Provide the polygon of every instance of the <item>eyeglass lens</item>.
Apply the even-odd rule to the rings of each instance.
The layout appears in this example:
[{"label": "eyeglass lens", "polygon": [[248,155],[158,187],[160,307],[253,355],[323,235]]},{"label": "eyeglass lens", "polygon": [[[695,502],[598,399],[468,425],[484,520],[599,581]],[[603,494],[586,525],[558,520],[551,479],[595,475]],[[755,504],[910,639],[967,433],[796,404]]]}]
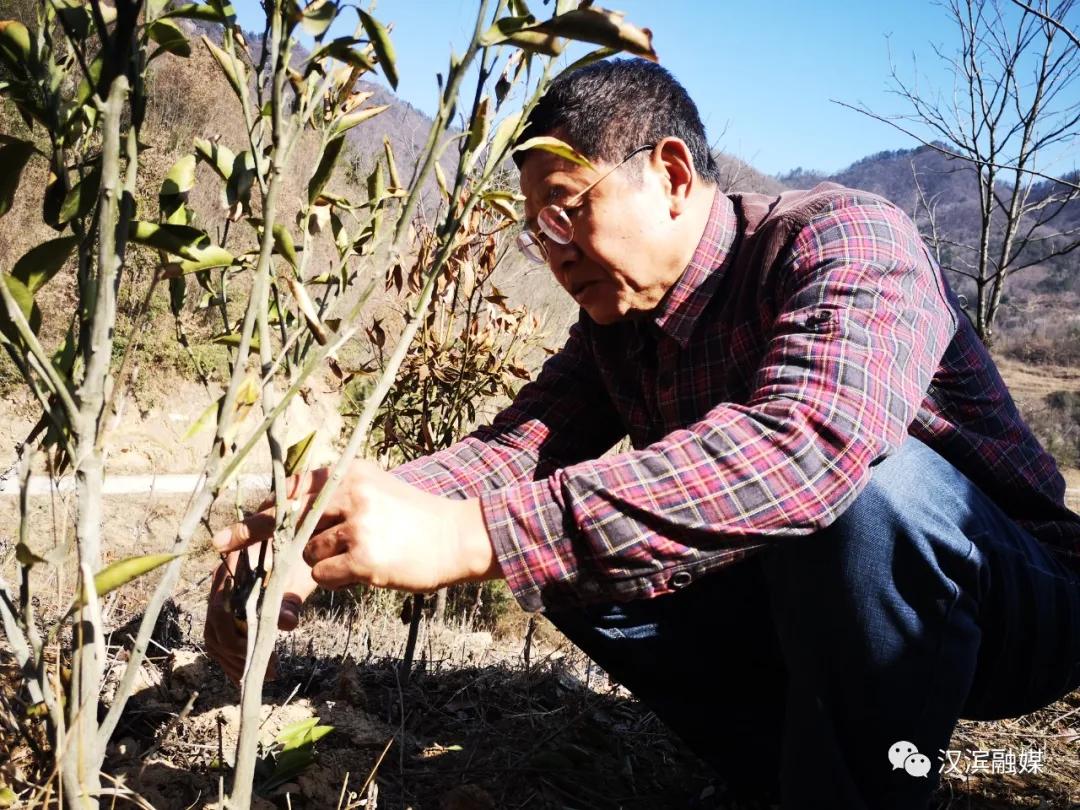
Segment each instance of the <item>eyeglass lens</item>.
[{"label": "eyeglass lens", "polygon": [[549,205],[540,211],[537,218],[538,227],[551,240],[561,245],[569,244],[573,238],[573,225],[566,211],[559,206]]},{"label": "eyeglass lens", "polygon": [[546,251],[541,244],[531,232],[525,231],[517,235],[516,244],[517,248],[527,260],[535,264],[545,264],[547,261]]}]

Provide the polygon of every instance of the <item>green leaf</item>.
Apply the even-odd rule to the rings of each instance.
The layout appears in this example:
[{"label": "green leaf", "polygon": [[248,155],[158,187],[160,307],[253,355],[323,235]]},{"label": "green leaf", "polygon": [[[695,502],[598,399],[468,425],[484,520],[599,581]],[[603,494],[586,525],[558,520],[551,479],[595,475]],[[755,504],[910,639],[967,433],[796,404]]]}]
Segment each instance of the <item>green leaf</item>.
[{"label": "green leaf", "polygon": [[515,202],[525,202],[525,196],[519,193],[516,193],[507,189],[492,189],[484,192],[481,196],[481,199],[487,201],[487,200],[498,199],[511,204]]},{"label": "green leaf", "polygon": [[218,411],[224,400],[224,394],[219,399],[211,403],[206,407],[183,435],[182,440],[186,442],[196,435],[216,422]]},{"label": "green leaf", "polygon": [[319,60],[327,58],[332,58],[349,65],[367,70],[373,70],[376,65],[361,51],[353,47],[362,41],[353,37],[340,37],[325,44],[313,51],[309,58],[306,72],[309,73],[314,70]]},{"label": "green leaf", "polygon": [[309,455],[317,431],[313,431],[288,448],[284,462],[284,471],[287,476],[292,476],[302,469]]},{"label": "green leaf", "polygon": [[209,5],[198,3],[191,3],[177,7],[163,14],[160,19],[169,18],[179,18],[192,19],[210,22],[220,23],[226,21],[221,12]]},{"label": "green leaf", "polygon": [[622,13],[591,6],[567,10],[539,23],[530,16],[505,17],[494,24],[481,36],[480,44],[486,46],[508,43],[528,51],[557,55],[566,47],[558,38],[592,43],[657,61],[657,56],[653,48],[651,31],[626,22]]},{"label": "green leaf", "polygon": [[337,212],[332,210],[331,215],[331,226],[335,244],[339,254],[339,258],[344,260],[351,247],[351,238],[340,216],[338,216]]},{"label": "green leaf", "polygon": [[284,279],[308,327],[316,341],[321,345],[326,345],[328,339],[325,328],[320,319],[318,311],[302,283],[296,279],[293,274],[287,274]]},{"label": "green leaf", "polygon": [[60,224],[60,213],[67,196],[62,183],[56,174],[55,166],[50,171],[43,198],[42,205],[42,218],[46,224],[58,231],[64,230],[65,226]]},{"label": "green leaf", "polygon": [[506,42],[509,37],[522,30],[536,24],[536,18],[530,14],[511,16],[500,18],[479,37],[479,45],[486,47]]},{"label": "green leaf", "polygon": [[[94,585],[96,593],[100,597],[157,568],[175,559],[181,555],[168,553],[160,553],[127,558],[113,563],[105,567],[94,576]],[[81,595],[76,601],[76,606],[83,606],[85,602],[85,595]]]},{"label": "green leaf", "polygon": [[182,157],[173,164],[162,184],[159,194],[159,205],[168,222],[174,224],[187,224],[187,217],[183,207],[190,191],[194,187],[195,179],[196,155],[190,154]]},{"label": "green leaf", "polygon": [[294,242],[288,229],[283,224],[279,223],[273,226],[272,231],[275,245],[278,251],[289,263],[295,270],[298,266],[299,262]]},{"label": "green leaf", "polygon": [[61,347],[51,356],[51,362],[64,378],[69,379],[73,368],[76,355],[76,341],[75,336],[70,326]]},{"label": "green leaf", "polygon": [[[33,298],[33,295],[22,281],[9,275],[4,275],[0,277],[28,323],[32,332],[36,334],[40,328],[41,320],[41,312]],[[9,327],[5,332],[12,340],[20,341],[13,324],[4,323],[9,319],[0,320],[0,328]]]},{"label": "green leaf", "polygon": [[329,725],[319,725],[310,731],[308,736],[310,743],[314,744],[334,730],[334,727]]},{"label": "green leaf", "polygon": [[647,28],[641,28],[625,21],[623,13],[591,6],[569,10],[533,27],[532,31],[563,37],[582,42],[588,42],[639,56],[655,62],[659,60],[652,46],[652,32]]},{"label": "green leaf", "polygon": [[136,220],[132,221],[129,231],[129,239],[134,242],[172,254],[183,259],[178,266],[181,273],[187,274],[216,267],[226,267],[232,265],[236,259],[228,251],[211,243],[206,233],[194,227],[176,224],[159,224]]},{"label": "green leaf", "polygon": [[485,195],[483,198],[487,204],[512,222],[517,222],[521,218],[517,210],[512,203],[501,197]]},{"label": "green leaf", "polygon": [[308,202],[312,205],[330,178],[344,145],[344,135],[337,135],[328,142],[319,163],[308,184]]},{"label": "green leaf", "polygon": [[369,14],[362,10],[358,10],[364,28],[374,48],[379,65],[389,84],[396,90],[398,82],[398,75],[396,69],[396,56],[394,48],[386,28]]},{"label": "green leaf", "polygon": [[590,169],[594,168],[589,160],[566,142],[551,136],[538,136],[529,139],[515,147],[512,151],[516,153],[533,149],[540,149],[551,153],[571,162]]},{"label": "green leaf", "polygon": [[166,175],[161,185],[161,194],[170,197],[175,194],[186,194],[195,186],[195,156],[186,153],[185,156],[174,163]]},{"label": "green leaf", "polygon": [[259,788],[259,792],[265,794],[282,785],[291,781],[314,762],[314,753],[309,747],[283,752],[276,758],[273,772]]},{"label": "green leaf", "polygon": [[224,145],[197,137],[194,141],[197,156],[209,165],[223,180],[228,180],[231,175],[236,155]]},{"label": "green leaf", "polygon": [[210,5],[216,10],[222,20],[228,23],[233,23],[236,19],[236,12],[232,4],[227,0],[209,0]]},{"label": "green leaf", "polygon": [[243,211],[250,212],[250,198],[256,175],[255,168],[255,158],[250,150],[245,150],[235,156],[231,173],[226,184],[226,200],[229,208],[234,210],[238,203]]},{"label": "green leaf", "polygon": [[235,258],[226,250],[217,246],[210,246],[202,250],[198,251],[197,255],[189,259],[180,262],[178,266],[180,273],[185,274],[198,273],[212,268],[232,266]]},{"label": "green leaf", "polygon": [[[100,55],[89,64],[89,77],[83,76],[80,81],[75,100],[77,105],[85,105],[91,98],[100,79],[103,61]],[[96,117],[97,109],[91,106],[84,111],[91,123]]]},{"label": "green leaf", "polygon": [[129,227],[129,239],[137,243],[176,255],[188,257],[195,251],[209,244],[209,236],[201,230],[190,226],[183,225],[163,224],[134,220]]},{"label": "green leaf", "polygon": [[336,5],[328,0],[313,0],[303,11],[300,16],[300,23],[303,29],[312,37],[318,39],[323,35],[333,22],[337,15],[338,9]]},{"label": "green leaf", "polygon": [[57,223],[62,226],[74,219],[79,219],[87,215],[92,209],[97,200],[102,172],[99,162],[77,183],[66,194],[60,208]]},{"label": "green leaf", "polygon": [[434,163],[434,169],[437,185],[445,199],[449,199],[450,195],[449,189],[445,173],[439,161],[437,159]]},{"label": "green leaf", "polygon": [[375,165],[371,173],[368,177],[366,183],[368,195],[368,203],[373,211],[386,196],[386,189],[384,177],[380,160],[376,161]]},{"label": "green leaf", "polygon": [[31,296],[35,295],[39,289],[56,275],[63,266],[72,250],[79,240],[77,236],[65,236],[46,241],[31,249],[17,261],[12,271],[12,276],[24,284]]},{"label": "green leaf", "polygon": [[526,51],[555,56],[559,55],[565,48],[566,44],[553,34],[537,30],[536,20],[531,15],[523,17],[507,17],[497,21],[480,38],[480,45],[487,46],[502,44],[508,44],[516,46]]},{"label": "green leaf", "polygon": [[0,166],[5,167],[0,173],[0,216],[6,214],[12,206],[22,172],[34,151],[33,145],[28,142],[14,139],[0,147]]},{"label": "green leaf", "polygon": [[191,55],[191,45],[183,31],[175,23],[168,19],[158,19],[151,23],[147,29],[148,36],[155,42],[159,44],[161,50],[185,58]]},{"label": "green leaf", "polygon": [[401,188],[401,186],[393,150],[390,140],[388,136],[384,136],[384,152],[386,158],[391,187],[395,189]]},{"label": "green leaf", "polygon": [[589,53],[572,63],[561,71],[559,75],[568,74],[580,68],[609,57],[619,52],[618,48],[606,47],[601,47]]},{"label": "green leaf", "polygon": [[243,98],[244,88],[246,88],[247,80],[246,70],[241,60],[237,59],[234,64],[228,53],[218,47],[203,34],[202,38],[205,45],[218,63],[238,98]]},{"label": "green leaf", "polygon": [[276,738],[277,742],[283,745],[287,751],[290,747],[295,747],[302,744],[310,731],[315,728],[318,722],[318,717],[310,717],[293,723],[283,728]]},{"label": "green leaf", "polygon": [[53,0],[53,7],[66,28],[78,39],[85,39],[90,29],[92,18],[86,4],[80,0]]},{"label": "green leaf", "polygon": [[363,122],[368,120],[379,114],[389,108],[389,105],[381,105],[383,106],[372,107],[352,112],[340,118],[336,123],[332,132],[332,137],[339,136]]},{"label": "green leaf", "polygon": [[466,144],[466,150],[470,155],[470,161],[469,170],[476,159],[480,150],[486,142],[490,127],[490,99],[485,94],[478,104],[476,116],[472,120]]},{"label": "green leaf", "polygon": [[[239,347],[242,337],[240,333],[225,333],[227,334],[218,335],[212,338],[211,342],[217,344],[235,347]],[[260,348],[260,344],[257,337],[252,337],[249,346],[249,352],[257,352]]]},{"label": "green leaf", "polygon": [[34,62],[33,55],[32,39],[28,30],[22,23],[14,20],[0,20],[0,59],[18,75],[26,72]]},{"label": "green leaf", "polygon": [[518,111],[505,117],[496,128],[491,143],[484,174],[490,174],[500,161],[505,158],[504,152],[516,133],[517,128],[521,121],[523,112]]}]

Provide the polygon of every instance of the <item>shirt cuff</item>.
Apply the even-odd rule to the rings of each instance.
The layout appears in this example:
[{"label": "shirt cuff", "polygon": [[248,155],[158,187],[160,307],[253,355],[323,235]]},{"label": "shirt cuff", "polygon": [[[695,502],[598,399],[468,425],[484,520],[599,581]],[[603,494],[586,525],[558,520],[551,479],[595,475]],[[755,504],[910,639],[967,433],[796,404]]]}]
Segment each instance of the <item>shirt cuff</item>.
[{"label": "shirt cuff", "polygon": [[583,576],[579,566],[579,554],[574,542],[575,529],[567,524],[564,508],[559,497],[557,476],[553,476],[540,481],[526,482],[482,493],[480,503],[485,523],[504,576],[513,594],[524,609],[532,612],[582,601],[579,588],[587,589],[588,578]]}]

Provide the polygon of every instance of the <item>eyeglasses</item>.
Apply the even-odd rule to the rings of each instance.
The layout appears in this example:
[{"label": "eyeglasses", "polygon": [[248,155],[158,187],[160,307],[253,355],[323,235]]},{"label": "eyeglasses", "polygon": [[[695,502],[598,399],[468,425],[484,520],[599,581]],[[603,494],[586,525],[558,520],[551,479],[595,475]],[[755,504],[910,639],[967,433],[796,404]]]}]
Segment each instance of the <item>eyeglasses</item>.
[{"label": "eyeglasses", "polygon": [[577,193],[565,205],[549,204],[540,210],[536,219],[539,235],[528,229],[523,230],[516,239],[516,244],[520,252],[533,264],[544,264],[548,262],[548,253],[543,241],[545,237],[560,245],[568,245],[574,239],[574,229],[570,214],[585,204],[584,196],[640,152],[655,149],[655,144],[647,144],[633,150],[611,169]]}]

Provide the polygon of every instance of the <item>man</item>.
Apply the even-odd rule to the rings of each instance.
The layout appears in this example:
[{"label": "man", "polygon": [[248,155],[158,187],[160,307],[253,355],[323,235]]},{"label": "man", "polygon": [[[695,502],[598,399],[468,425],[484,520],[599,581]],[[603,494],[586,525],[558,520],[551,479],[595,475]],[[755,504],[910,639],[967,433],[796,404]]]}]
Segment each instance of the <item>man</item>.
[{"label": "man", "polygon": [[[1024,425],[991,361],[905,215],[879,197],[830,185],[777,197],[721,194],[698,111],[681,86],[662,68],[640,60],[599,62],[558,79],[533,111],[526,137],[545,133],[563,139],[593,161],[589,169],[536,149],[520,163],[527,224],[519,242],[527,255],[545,262],[583,311],[565,346],[492,424],[443,451],[388,473],[356,463],[304,553],[316,582],[331,589],[359,582],[425,592],[453,582],[503,576],[526,610],[544,610],[554,623],[649,706],[737,789],[765,796],[779,784],[784,808],[925,808],[958,716],[1000,719],[1042,707],[1080,684],[1080,520],[1063,506],[1064,485],[1055,465]],[[236,549],[266,536],[273,517],[262,513],[218,535],[219,548]],[[237,674],[244,652],[211,614],[207,646]],[[321,472],[296,482],[294,497],[309,499],[326,478]],[[635,450],[603,456],[627,432]]]}]

